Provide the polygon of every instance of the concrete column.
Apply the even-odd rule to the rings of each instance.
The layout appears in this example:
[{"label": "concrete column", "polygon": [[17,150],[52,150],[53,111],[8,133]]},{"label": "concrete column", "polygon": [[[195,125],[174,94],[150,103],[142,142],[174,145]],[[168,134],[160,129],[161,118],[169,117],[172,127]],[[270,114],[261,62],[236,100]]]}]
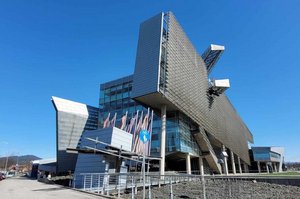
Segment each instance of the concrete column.
[{"label": "concrete column", "polygon": [[166,136],[166,105],[162,105],[161,110],[161,120],[162,124],[161,131],[160,154],[161,158],[160,163],[160,175],[163,176],[165,172],[165,152]]},{"label": "concrete column", "polygon": [[241,165],[240,157],[238,157],[238,162],[239,170],[240,174],[242,174],[242,170]]},{"label": "concrete column", "polygon": [[186,170],[187,174],[189,174],[190,176],[191,172],[191,162],[190,155],[189,152],[186,156]]},{"label": "concrete column", "polygon": [[200,175],[203,176],[204,174],[204,169],[203,162],[203,158],[201,157],[199,157],[199,165]]},{"label": "concrete column", "polygon": [[223,144],[222,148],[224,163],[224,174],[227,175],[228,175],[228,168],[227,161],[227,157],[228,156],[224,155],[224,152],[227,154],[225,146]]},{"label": "concrete column", "polygon": [[236,168],[235,164],[234,153],[230,150],[231,161],[232,165],[233,174],[236,174]]},{"label": "concrete column", "polygon": [[273,164],[273,169],[275,172],[279,172],[277,170],[276,163],[275,161]]},{"label": "concrete column", "polygon": [[267,163],[266,161],[266,165],[267,173],[269,173],[268,161]]},{"label": "concrete column", "polygon": [[258,172],[261,173],[261,170],[260,163],[261,162],[257,161]]}]

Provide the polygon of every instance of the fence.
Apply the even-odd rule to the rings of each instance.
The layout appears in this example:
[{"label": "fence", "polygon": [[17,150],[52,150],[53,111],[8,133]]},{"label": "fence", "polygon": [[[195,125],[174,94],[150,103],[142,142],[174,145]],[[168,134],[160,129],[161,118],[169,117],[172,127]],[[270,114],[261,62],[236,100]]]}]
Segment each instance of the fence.
[{"label": "fence", "polygon": [[122,198],[146,198],[193,198],[197,199],[224,198],[271,198],[282,198],[282,194],[300,193],[300,188],[291,186],[285,186],[259,182],[262,178],[258,176],[254,176],[250,175],[246,176],[222,176],[218,175],[214,176],[184,175],[184,174],[160,176],[156,173],[146,175],[145,180],[145,195],[143,195],[143,176],[139,173],[114,174],[104,173],[84,173],[73,177],[73,188],[79,189],[83,191],[96,193],[97,194],[117,197]]}]

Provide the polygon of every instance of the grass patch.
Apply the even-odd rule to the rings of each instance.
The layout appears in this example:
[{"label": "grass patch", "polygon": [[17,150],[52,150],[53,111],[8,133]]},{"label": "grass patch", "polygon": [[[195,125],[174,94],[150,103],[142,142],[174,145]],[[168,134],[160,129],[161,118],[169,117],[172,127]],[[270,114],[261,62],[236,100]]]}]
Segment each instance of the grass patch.
[{"label": "grass patch", "polygon": [[294,172],[290,171],[292,172],[287,172],[273,173],[266,174],[266,173],[260,175],[265,175],[280,176],[300,176],[300,172]]}]

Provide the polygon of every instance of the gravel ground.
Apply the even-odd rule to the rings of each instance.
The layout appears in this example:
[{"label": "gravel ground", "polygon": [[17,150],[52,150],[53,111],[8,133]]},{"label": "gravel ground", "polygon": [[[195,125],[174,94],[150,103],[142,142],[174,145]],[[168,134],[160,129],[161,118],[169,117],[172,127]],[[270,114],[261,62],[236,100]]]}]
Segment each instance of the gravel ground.
[{"label": "gravel ground", "polygon": [[[212,180],[208,180],[205,184],[206,199],[224,199],[228,198],[235,199],[300,199],[300,187],[292,186],[281,185],[252,181],[240,181]],[[182,198],[191,199],[199,199],[204,198],[203,193],[203,184],[200,182],[184,182],[172,185],[174,199]],[[156,187],[151,188],[151,192],[152,198],[159,199],[164,199],[170,197],[170,185],[167,185],[160,188]],[[142,191],[138,191],[138,195],[135,196],[135,198],[142,198]],[[130,193],[122,197],[127,198],[131,198],[131,193]],[[147,190],[146,197],[148,194],[148,188]]]}]

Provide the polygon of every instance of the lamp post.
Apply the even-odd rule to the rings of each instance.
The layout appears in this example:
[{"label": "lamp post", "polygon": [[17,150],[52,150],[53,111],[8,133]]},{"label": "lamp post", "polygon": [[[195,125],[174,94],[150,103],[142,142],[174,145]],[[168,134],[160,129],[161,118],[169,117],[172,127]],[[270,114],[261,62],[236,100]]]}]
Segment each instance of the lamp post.
[{"label": "lamp post", "polygon": [[7,155],[6,160],[5,167],[5,171],[7,174],[7,168],[8,160],[9,156]]}]

